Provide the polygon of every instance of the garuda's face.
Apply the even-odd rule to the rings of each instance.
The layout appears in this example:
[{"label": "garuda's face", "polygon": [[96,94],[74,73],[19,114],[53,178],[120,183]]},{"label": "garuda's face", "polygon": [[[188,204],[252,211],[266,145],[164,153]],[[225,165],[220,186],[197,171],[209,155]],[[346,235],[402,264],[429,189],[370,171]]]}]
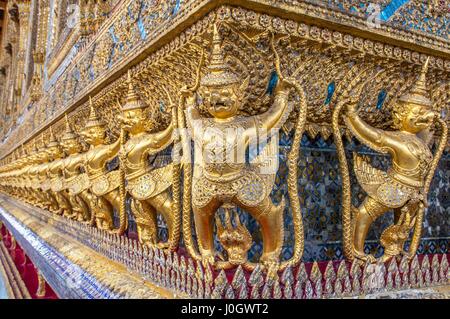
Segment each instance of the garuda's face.
[{"label": "garuda's face", "polygon": [[56,146],[51,146],[53,147],[49,147],[46,152],[47,152],[49,160],[50,159],[57,159],[62,157],[62,152],[60,148]]},{"label": "garuda's face", "polygon": [[200,90],[200,94],[203,98],[203,102],[208,111],[214,118],[221,119],[225,119],[230,118],[236,115],[239,108],[239,99],[236,93],[237,89],[236,85],[228,85],[230,86],[218,87],[204,87]]},{"label": "garuda's face", "polygon": [[420,132],[426,129],[430,128],[434,121],[435,117],[435,113],[427,107],[421,105],[410,103],[407,107],[408,111],[404,117],[402,121],[402,126],[404,130],[415,134]]},{"label": "garuda's face", "polygon": [[101,126],[95,126],[87,128],[81,133],[81,134],[87,143],[91,145],[96,146],[104,143],[105,139],[105,129]]},{"label": "garuda's face", "polygon": [[127,131],[133,133],[138,133],[144,130],[144,113],[142,109],[134,109],[130,110],[125,110],[122,115],[119,115],[119,120],[121,120],[122,124],[122,128]]},{"label": "garuda's face", "polygon": [[49,157],[49,153],[44,149],[40,149],[38,153],[37,158],[38,162],[44,162],[48,161]]},{"label": "garuda's face", "polygon": [[73,154],[78,153],[81,151],[81,146],[79,142],[75,139],[69,139],[61,142],[62,147],[63,147],[65,152],[69,154]]}]

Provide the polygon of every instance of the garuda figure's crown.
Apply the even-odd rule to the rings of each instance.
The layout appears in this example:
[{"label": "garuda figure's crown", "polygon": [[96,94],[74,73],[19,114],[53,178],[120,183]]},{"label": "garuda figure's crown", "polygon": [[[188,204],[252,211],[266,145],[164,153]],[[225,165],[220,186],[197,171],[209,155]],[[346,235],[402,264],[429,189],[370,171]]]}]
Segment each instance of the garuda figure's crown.
[{"label": "garuda figure's crown", "polygon": [[38,150],[41,151],[46,149],[46,145],[44,139],[44,133],[42,133],[41,136],[41,141],[42,145],[40,146]]},{"label": "garuda figure's crown", "polygon": [[21,146],[21,154],[22,152],[21,156],[23,157],[28,155],[27,151],[25,149],[23,143]]},{"label": "garuda figure's crown", "polygon": [[59,146],[59,144],[54,135],[53,132],[52,128],[50,126],[50,131],[49,144],[48,142],[47,147],[55,147]]},{"label": "garuda figure's crown", "polygon": [[91,97],[89,97],[90,109],[90,113],[88,121],[85,126],[85,128],[96,127],[104,127],[105,125],[105,123],[98,117],[94,108],[93,105]]},{"label": "garuda figure's crown", "polygon": [[430,98],[430,95],[427,89],[426,77],[428,69],[429,61],[429,57],[422,68],[421,73],[418,79],[409,92],[403,95],[399,99],[399,101],[409,103],[414,103],[425,106],[432,106],[432,102]]},{"label": "garuda figure's crown", "polygon": [[127,84],[128,82],[128,91],[127,95],[126,102],[122,107],[122,111],[129,110],[138,109],[142,109],[146,107],[146,106],[139,97],[136,92],[133,86],[131,78],[131,70],[129,70],[128,73]]},{"label": "garuda figure's crown", "polygon": [[202,86],[213,87],[219,87],[234,84],[239,82],[239,79],[237,75],[231,71],[227,64],[225,63],[223,54],[221,48],[221,40],[219,35],[218,30],[216,25],[214,25],[213,42],[212,41],[213,46],[210,64],[209,63],[208,69],[208,73],[202,78],[200,83]]},{"label": "garuda figure's crown", "polygon": [[34,139],[34,140],[30,154],[32,155],[38,151],[39,150],[37,146],[37,138]]},{"label": "garuda figure's crown", "polygon": [[65,126],[66,124],[65,132],[61,139],[62,141],[73,140],[78,138],[78,136],[73,130],[71,126],[66,112],[65,117]]}]

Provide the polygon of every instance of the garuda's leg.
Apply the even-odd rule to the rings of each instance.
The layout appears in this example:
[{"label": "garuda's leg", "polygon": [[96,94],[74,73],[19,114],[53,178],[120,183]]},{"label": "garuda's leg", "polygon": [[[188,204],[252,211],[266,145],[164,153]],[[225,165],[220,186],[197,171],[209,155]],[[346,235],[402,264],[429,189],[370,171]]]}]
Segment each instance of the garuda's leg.
[{"label": "garuda's leg", "polygon": [[94,207],[93,214],[95,214],[95,217],[97,228],[105,230],[111,230],[113,227],[113,208],[111,204],[107,200],[101,196],[100,197],[92,196],[91,201],[89,206]]},{"label": "garuda's leg", "polygon": [[364,261],[368,260],[371,262],[376,262],[375,258],[371,255],[366,255],[364,251],[364,246],[367,235],[371,225],[376,219],[385,213],[390,209],[373,198],[368,195],[358,209],[354,209],[355,216],[354,217],[354,252],[356,258]]},{"label": "garuda's leg", "polygon": [[261,261],[267,268],[269,272],[278,270],[280,255],[283,243],[284,232],[283,217],[283,213],[285,205],[284,200],[279,206],[275,206],[269,197],[266,197],[263,201],[256,206],[252,207],[247,206],[237,203],[237,204],[252,215],[258,222],[261,228],[263,243],[263,254],[261,257]]},{"label": "garuda's leg", "polygon": [[53,196],[54,196],[63,215],[64,216],[70,218],[72,217],[72,207],[70,204],[70,200],[65,196],[64,195],[63,191],[59,191],[61,192],[53,192]]},{"label": "garuda's leg", "polygon": [[88,208],[88,211],[86,216],[85,221],[88,221],[93,227],[95,224],[95,204],[94,206],[95,200],[95,196],[87,189],[78,194],[78,195],[86,204]]},{"label": "garuda's leg", "polygon": [[214,216],[217,210],[222,206],[223,202],[216,199],[212,199],[207,205],[202,207],[198,207],[194,206],[193,208],[195,225],[199,250],[204,260],[209,262],[212,266],[214,263],[215,254],[214,241]]},{"label": "garuda's leg", "polygon": [[85,221],[89,220],[90,216],[89,212],[89,208],[86,202],[82,199],[80,195],[69,195],[68,197],[74,213],[74,218],[75,218],[79,221]]},{"label": "garuda's leg", "polygon": [[33,204],[38,207],[42,209],[49,209],[49,202],[46,196],[45,197],[45,193],[37,189],[31,189],[31,191],[33,199]]},{"label": "garuda's leg", "polygon": [[174,229],[174,224],[172,208],[172,204],[173,200],[169,194],[168,190],[167,190],[155,196],[148,199],[147,202],[158,212],[162,215],[166,223],[168,230],[168,239],[166,243],[160,244],[161,248],[164,248],[168,246],[171,240],[174,235],[173,233]]},{"label": "garuda's leg", "polygon": [[157,241],[157,232],[156,211],[151,205],[144,201],[140,201],[133,198],[131,202],[131,209],[135,218],[137,229],[138,237],[141,244],[151,246],[156,245]]},{"label": "garuda's leg", "polygon": [[46,202],[47,202],[47,209],[54,213],[59,214],[59,215],[63,213],[62,209],[59,206],[57,201],[55,197],[52,193],[51,191],[44,191],[43,194]]}]

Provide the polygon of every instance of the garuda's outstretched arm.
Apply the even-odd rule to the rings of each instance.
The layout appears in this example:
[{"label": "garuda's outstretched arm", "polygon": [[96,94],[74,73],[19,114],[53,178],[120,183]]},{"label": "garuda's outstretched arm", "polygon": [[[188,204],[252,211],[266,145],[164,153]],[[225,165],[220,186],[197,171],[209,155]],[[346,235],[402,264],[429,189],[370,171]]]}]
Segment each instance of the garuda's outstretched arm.
[{"label": "garuda's outstretched arm", "polygon": [[295,86],[295,78],[285,78],[281,71],[281,66],[280,57],[276,50],[273,37],[272,39],[272,47],[275,57],[275,67],[277,74],[278,78],[278,82],[275,91],[275,97],[274,102],[271,108],[265,113],[257,116],[256,119],[257,123],[256,124],[258,129],[262,129],[268,131],[272,129],[279,128],[282,126],[287,119],[291,110],[288,107],[288,100],[290,89]]},{"label": "garuda's outstretched arm", "polygon": [[345,122],[352,133],[361,142],[371,148],[379,152],[384,153],[392,153],[391,145],[392,145],[391,137],[387,135],[384,131],[373,127],[364,121],[358,114],[355,103],[349,101],[349,105],[347,107],[347,113],[344,117]]},{"label": "garuda's outstretched arm", "polygon": [[152,148],[157,149],[164,148],[168,146],[172,141],[173,132],[174,130],[177,126],[177,108],[173,106],[171,108],[171,122],[166,129],[160,132],[154,134],[152,139],[150,140],[153,140],[152,147]]},{"label": "garuda's outstretched arm", "polygon": [[121,143],[121,141],[119,137],[114,143],[108,145],[99,151],[99,154],[97,155],[98,160],[103,161],[107,161],[115,157],[118,153],[120,149]]},{"label": "garuda's outstretched arm", "polygon": [[275,94],[275,99],[273,104],[271,108],[266,112],[262,114],[257,116],[258,128],[269,131],[274,128],[278,128],[283,125],[283,123],[289,114],[288,105],[288,101],[289,91],[291,87],[285,80],[281,80],[276,89]]}]

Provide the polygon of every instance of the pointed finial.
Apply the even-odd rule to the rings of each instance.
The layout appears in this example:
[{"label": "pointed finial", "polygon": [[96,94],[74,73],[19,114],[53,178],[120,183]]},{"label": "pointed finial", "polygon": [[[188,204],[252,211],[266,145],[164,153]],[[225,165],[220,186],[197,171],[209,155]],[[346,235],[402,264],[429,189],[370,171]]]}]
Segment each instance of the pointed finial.
[{"label": "pointed finial", "polygon": [[217,25],[214,24],[212,44],[212,51],[210,63],[208,67],[208,73],[201,80],[201,85],[209,87],[220,87],[232,84],[238,83],[239,79],[236,74],[233,73],[225,62],[221,46],[221,40]]},{"label": "pointed finial", "polygon": [[127,74],[127,82],[129,85],[130,86],[132,80],[131,69],[128,69]]},{"label": "pointed finial", "polygon": [[136,92],[133,85],[132,78],[131,69],[129,69],[127,75],[128,90],[127,95],[126,102],[122,107],[122,111],[136,109],[142,109],[146,107],[146,106],[139,97]]},{"label": "pointed finial", "polygon": [[95,114],[95,111],[93,107],[93,104],[91,96],[89,96],[89,103],[91,114]]},{"label": "pointed finial", "polygon": [[42,133],[41,136],[41,141],[42,145],[41,148],[45,148],[46,144],[45,146],[44,133]]},{"label": "pointed finial", "polygon": [[88,122],[87,122],[85,127],[87,128],[92,127],[102,127],[104,126],[104,122],[99,119],[94,108],[91,96],[89,96],[89,100],[90,112]]},{"label": "pointed finial", "polygon": [[428,71],[430,59],[430,57],[429,56],[422,67],[421,74],[419,80],[419,81],[423,81],[421,82],[426,83],[426,76]]},{"label": "pointed finial", "polygon": [[65,119],[66,129],[69,129],[70,127],[69,121],[67,113],[65,113]]},{"label": "pointed finial", "polygon": [[211,66],[215,65],[216,66],[222,66],[224,58],[221,49],[221,40],[218,29],[217,24],[214,24],[213,34],[213,38],[212,42],[213,48],[211,62]]},{"label": "pointed finial", "polygon": [[422,67],[421,72],[416,82],[411,89],[409,93],[402,95],[399,100],[406,103],[414,103],[425,106],[431,107],[433,103],[430,98],[430,95],[427,89],[427,80],[426,78],[429,66],[430,57],[428,57],[426,61]]},{"label": "pointed finial", "polygon": [[52,127],[50,125],[50,136],[49,138],[50,142],[55,142],[56,140],[55,136],[54,135]]},{"label": "pointed finial", "polygon": [[61,138],[62,141],[75,139],[78,137],[76,133],[73,130],[70,124],[69,119],[67,113],[65,113],[65,132],[63,136]]},{"label": "pointed finial", "polygon": [[38,150],[37,143],[37,138],[36,138],[33,140],[32,153],[37,151]]},{"label": "pointed finial", "polygon": [[53,131],[52,127],[50,125],[50,129],[49,144],[48,142],[47,147],[57,147],[59,145],[58,142],[55,137]]}]

